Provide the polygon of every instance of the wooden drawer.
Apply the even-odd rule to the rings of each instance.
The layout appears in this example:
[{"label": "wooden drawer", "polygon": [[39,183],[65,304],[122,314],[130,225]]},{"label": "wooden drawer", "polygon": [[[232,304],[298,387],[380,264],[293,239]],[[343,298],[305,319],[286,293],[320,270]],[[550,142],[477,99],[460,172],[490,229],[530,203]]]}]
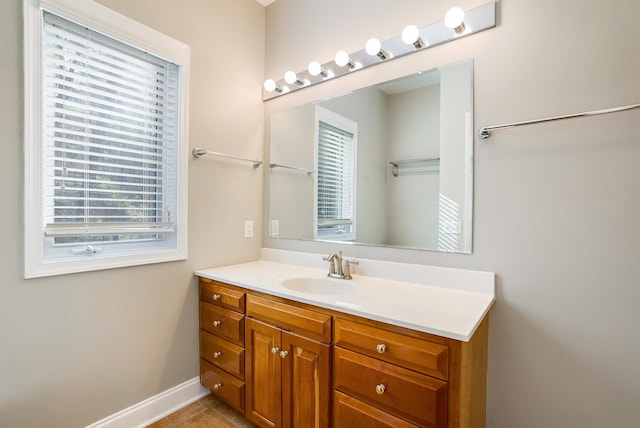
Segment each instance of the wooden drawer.
[{"label": "wooden drawer", "polygon": [[245,307],[245,294],[242,292],[231,288],[219,282],[205,279],[200,279],[199,285],[200,300],[204,301],[236,311],[244,313]]},{"label": "wooden drawer", "polygon": [[334,393],[334,428],[351,428],[356,427],[379,428],[418,428],[418,426],[397,417],[380,409],[369,405],[361,401],[336,391]]},{"label": "wooden drawer", "polygon": [[370,356],[444,380],[448,380],[449,350],[447,346],[389,331],[341,319],[335,319],[334,344]]},{"label": "wooden drawer", "polygon": [[[429,427],[446,427],[447,421],[447,383],[419,373],[340,348],[335,347],[334,352],[334,389],[401,417],[405,418],[419,425]],[[378,386],[384,387],[383,391],[376,390]]]},{"label": "wooden drawer", "polygon": [[245,407],[245,383],[241,381],[205,360],[201,358],[200,363],[200,376],[201,384],[212,391],[213,394],[219,397],[238,410],[244,413]]},{"label": "wooden drawer", "polygon": [[244,381],[244,348],[233,344],[225,340],[200,329],[200,353],[201,357]]},{"label": "wooden drawer", "polygon": [[240,346],[244,346],[244,316],[240,313],[216,306],[212,304],[200,301],[200,328],[210,332],[218,336],[226,339]]},{"label": "wooden drawer", "polygon": [[300,334],[306,337],[316,339],[328,343],[331,341],[331,316],[293,306],[283,303],[273,301],[250,295],[247,295],[246,310],[247,315],[269,323],[286,330]]}]

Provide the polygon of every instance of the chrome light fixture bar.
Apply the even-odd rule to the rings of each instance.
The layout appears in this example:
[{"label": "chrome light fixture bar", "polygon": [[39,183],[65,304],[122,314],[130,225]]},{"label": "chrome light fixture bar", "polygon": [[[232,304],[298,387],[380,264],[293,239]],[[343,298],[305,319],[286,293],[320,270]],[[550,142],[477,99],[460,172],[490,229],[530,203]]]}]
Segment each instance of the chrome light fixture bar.
[{"label": "chrome light fixture bar", "polygon": [[[369,49],[373,54],[367,53],[367,48],[351,53],[344,51],[339,51],[335,58],[323,64],[314,61],[309,70],[304,70],[297,73],[289,72],[291,84],[283,79],[275,81],[268,78],[262,92],[264,101],[315,85],[331,79],[392,60],[473,34],[496,26],[496,2],[491,2],[476,8],[465,11],[458,8],[453,12],[448,13],[447,18],[418,29],[417,36],[415,32],[415,27],[405,31],[400,36],[381,42],[378,50],[369,45]],[[451,29],[447,24],[456,26]]]}]

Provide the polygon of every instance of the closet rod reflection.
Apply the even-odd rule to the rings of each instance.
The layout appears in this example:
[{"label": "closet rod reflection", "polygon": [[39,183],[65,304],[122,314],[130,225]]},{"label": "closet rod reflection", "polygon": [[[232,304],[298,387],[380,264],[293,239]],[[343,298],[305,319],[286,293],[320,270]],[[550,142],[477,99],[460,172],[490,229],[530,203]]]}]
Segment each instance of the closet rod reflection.
[{"label": "closet rod reflection", "polygon": [[252,159],[238,156],[230,155],[222,153],[204,150],[202,149],[196,148],[191,151],[194,157],[198,158],[204,155],[211,155],[225,158],[230,159],[243,161],[253,163],[254,168],[260,166],[263,162],[259,160]]},{"label": "closet rod reflection", "polygon": [[592,116],[617,112],[640,108],[640,104],[633,104],[625,106],[605,109],[579,113],[540,119],[527,121],[518,122],[507,124],[483,127],[479,129],[478,134],[482,139],[486,139],[490,137],[492,131],[524,125],[534,124],[579,117]]}]

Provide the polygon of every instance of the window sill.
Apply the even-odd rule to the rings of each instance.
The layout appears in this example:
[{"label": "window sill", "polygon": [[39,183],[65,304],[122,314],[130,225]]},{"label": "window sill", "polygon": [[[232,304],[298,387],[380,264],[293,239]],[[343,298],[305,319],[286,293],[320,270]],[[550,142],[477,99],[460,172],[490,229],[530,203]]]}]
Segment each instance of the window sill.
[{"label": "window sill", "polygon": [[117,268],[168,262],[183,260],[187,260],[187,254],[179,251],[166,251],[166,252],[131,255],[123,255],[106,257],[92,256],[89,259],[50,263],[45,263],[35,266],[25,266],[25,279],[76,273]]}]

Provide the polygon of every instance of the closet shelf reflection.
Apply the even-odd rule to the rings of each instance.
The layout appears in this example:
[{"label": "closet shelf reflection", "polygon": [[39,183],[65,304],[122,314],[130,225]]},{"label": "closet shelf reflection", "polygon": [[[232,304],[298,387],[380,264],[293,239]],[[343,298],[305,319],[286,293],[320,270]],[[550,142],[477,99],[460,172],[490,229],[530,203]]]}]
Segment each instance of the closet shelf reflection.
[{"label": "closet shelf reflection", "polygon": [[437,174],[440,170],[440,158],[419,158],[417,159],[413,159],[397,160],[388,162],[392,165],[392,173],[394,177],[398,177],[400,175],[432,174]]}]

